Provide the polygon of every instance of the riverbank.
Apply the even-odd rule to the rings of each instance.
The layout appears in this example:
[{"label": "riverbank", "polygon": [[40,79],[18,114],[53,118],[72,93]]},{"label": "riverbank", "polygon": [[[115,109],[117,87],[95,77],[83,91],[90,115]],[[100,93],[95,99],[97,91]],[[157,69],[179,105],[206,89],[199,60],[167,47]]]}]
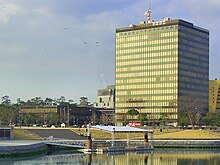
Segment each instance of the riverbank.
[{"label": "riverbank", "polygon": [[[48,149],[48,147],[43,141],[13,140],[5,140],[0,142],[0,155],[4,157],[13,156],[25,156],[38,155],[43,153],[47,153]],[[149,145],[154,147],[155,148],[164,148],[162,149],[171,148],[173,149],[178,148],[201,148],[205,149],[210,148],[220,148],[220,139],[212,140],[214,139],[201,139],[197,140],[193,139],[184,139],[180,140],[174,139],[155,139],[153,140],[149,140]],[[141,147],[145,146],[143,140],[129,140],[131,141],[123,140],[115,140],[113,144],[117,147],[111,148],[112,144],[111,141],[107,140],[94,140],[93,143],[93,149],[94,153],[116,152],[130,152],[141,151],[146,152],[150,150],[146,148],[138,148],[137,146]],[[77,151],[76,150],[75,148],[70,148],[68,149]],[[149,149],[152,150],[152,148]]]},{"label": "riverbank", "polygon": [[[177,130],[169,129],[163,129],[162,131],[158,130],[155,130],[153,140],[151,140],[149,136],[149,144],[155,148],[220,148],[220,134],[212,131],[206,130],[187,130],[175,129]],[[15,137],[19,138],[19,140],[14,140],[10,141],[4,140],[0,142],[0,155],[12,155],[31,154],[35,153],[36,154],[44,152],[48,149],[47,145],[41,140],[23,140],[26,139],[39,139],[43,138],[36,133],[31,133],[30,128],[21,128],[15,130]],[[123,147],[131,147],[135,148],[137,146],[143,146],[144,144],[143,137],[144,133],[129,133],[129,135],[126,133],[121,133],[119,134],[115,134],[114,142],[116,146]],[[111,142],[112,134],[93,129],[91,129],[92,136],[93,142],[93,149],[101,149],[113,146]],[[80,128],[66,128],[62,131],[72,131],[76,133],[82,134],[86,134],[86,129]],[[42,128],[43,131],[48,130],[51,128]],[[51,129],[56,131],[62,128]],[[65,132],[62,134],[65,139]]]},{"label": "riverbank", "polygon": [[3,156],[13,156],[26,155],[30,155],[39,154],[43,152],[47,152],[48,147],[47,146],[44,142],[40,141],[32,140],[4,140],[0,142],[0,155]]}]

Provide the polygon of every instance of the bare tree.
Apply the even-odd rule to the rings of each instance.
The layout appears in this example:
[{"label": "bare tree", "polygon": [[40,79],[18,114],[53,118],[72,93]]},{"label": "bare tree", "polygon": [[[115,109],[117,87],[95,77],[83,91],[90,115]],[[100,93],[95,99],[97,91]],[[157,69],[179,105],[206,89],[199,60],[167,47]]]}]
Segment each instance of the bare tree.
[{"label": "bare tree", "polygon": [[99,121],[98,117],[95,111],[93,111],[92,114],[91,120],[93,125],[96,125]]},{"label": "bare tree", "polygon": [[187,95],[179,97],[178,105],[179,109],[179,121],[183,120],[183,119],[185,116],[187,120],[190,125],[192,125],[193,130],[194,129],[194,125],[197,124],[199,124],[200,118],[201,120],[202,115],[206,113],[207,101],[203,98],[199,96],[188,96]]},{"label": "bare tree", "polygon": [[113,125],[114,123],[114,116],[113,115],[106,112],[102,111],[102,115],[100,116],[100,120],[103,125]]}]

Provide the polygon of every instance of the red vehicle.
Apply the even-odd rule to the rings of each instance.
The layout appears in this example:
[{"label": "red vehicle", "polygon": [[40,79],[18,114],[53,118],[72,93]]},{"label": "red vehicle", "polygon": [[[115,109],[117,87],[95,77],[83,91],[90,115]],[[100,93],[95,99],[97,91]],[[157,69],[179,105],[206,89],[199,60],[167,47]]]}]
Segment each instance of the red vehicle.
[{"label": "red vehicle", "polygon": [[142,126],[141,122],[132,122],[127,124],[129,125],[127,126],[137,127],[141,127]]}]

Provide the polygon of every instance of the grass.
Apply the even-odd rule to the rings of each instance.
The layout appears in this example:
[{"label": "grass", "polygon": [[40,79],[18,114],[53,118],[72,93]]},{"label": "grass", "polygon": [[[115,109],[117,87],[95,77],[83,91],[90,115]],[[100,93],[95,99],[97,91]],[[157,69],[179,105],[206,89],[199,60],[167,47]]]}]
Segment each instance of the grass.
[{"label": "grass", "polygon": [[220,138],[220,134],[218,133],[213,132],[209,130],[182,130],[182,131],[167,133],[159,134],[155,134],[154,138],[183,138],[200,139],[204,139],[208,138],[206,139]]},{"label": "grass", "polygon": [[[163,129],[162,133],[159,129],[155,129],[154,132],[154,138],[159,138],[157,139],[164,138],[180,138],[203,139],[207,139],[220,138],[220,134],[218,133],[213,132],[209,130],[189,130],[171,129]],[[125,133],[116,133],[115,136],[115,138],[120,139],[128,139],[126,138],[133,139],[143,139],[144,135],[144,133],[129,133],[129,135],[128,135]],[[105,132],[98,130],[94,129],[91,129],[92,138],[97,139],[111,139],[112,135],[111,133]],[[85,128],[78,128],[74,129],[70,129],[73,131],[77,133],[82,133],[85,135],[87,134]]]},{"label": "grass", "polygon": [[[191,130],[171,129],[163,129],[162,132],[158,129],[154,129],[154,138],[159,138],[157,139],[164,138],[179,138],[202,139],[207,139],[220,138],[220,133],[213,132],[209,130]],[[15,139],[22,139],[26,140],[30,139],[40,139],[40,137],[38,135],[32,134],[27,131],[23,130],[24,129],[15,128]],[[117,139],[143,139],[144,137],[144,133],[116,133],[114,137]],[[97,139],[110,139],[112,138],[112,134],[110,133],[94,129],[91,129],[92,138]],[[82,134],[87,135],[86,128],[70,128],[70,130],[79,134]]]},{"label": "grass", "polygon": [[14,136],[16,140],[36,140],[41,138],[37,135],[33,134],[32,134],[22,129],[15,129],[14,132]]}]

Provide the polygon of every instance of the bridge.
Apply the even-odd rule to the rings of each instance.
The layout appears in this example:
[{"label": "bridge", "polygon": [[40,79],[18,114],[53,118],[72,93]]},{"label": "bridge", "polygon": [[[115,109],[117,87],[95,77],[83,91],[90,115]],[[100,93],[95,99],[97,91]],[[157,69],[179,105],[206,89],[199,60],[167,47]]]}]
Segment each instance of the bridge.
[{"label": "bridge", "polygon": [[84,140],[70,140],[66,139],[54,138],[51,136],[52,137],[44,138],[44,143],[48,145],[56,146],[69,147],[76,148],[85,149],[86,147],[86,141]]}]

